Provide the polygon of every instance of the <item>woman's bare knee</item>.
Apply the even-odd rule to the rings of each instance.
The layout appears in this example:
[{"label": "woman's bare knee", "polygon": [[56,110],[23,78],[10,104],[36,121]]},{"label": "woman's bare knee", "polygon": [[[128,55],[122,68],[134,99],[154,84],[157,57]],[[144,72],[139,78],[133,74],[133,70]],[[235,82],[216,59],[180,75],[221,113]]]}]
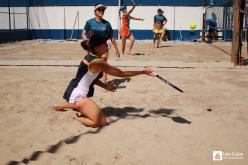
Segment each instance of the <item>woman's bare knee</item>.
[{"label": "woman's bare knee", "polygon": [[102,115],[100,119],[100,123],[101,127],[108,125],[107,119],[105,115]]},{"label": "woman's bare knee", "polygon": [[102,116],[99,120],[93,121],[92,120],[92,124],[93,122],[92,127],[97,128],[98,127],[102,127],[108,125],[108,124],[107,120],[105,116]]},{"label": "woman's bare knee", "polygon": [[109,123],[105,122],[99,122],[101,121],[97,122],[92,122],[95,123],[91,126],[94,128],[102,127],[107,125]]},{"label": "woman's bare knee", "polygon": [[81,113],[83,114],[86,119],[82,120],[84,121],[82,122],[88,126],[93,127],[101,127],[107,124],[106,118],[100,108],[94,101],[89,98],[86,98],[82,100],[77,104],[80,108],[79,108]]}]

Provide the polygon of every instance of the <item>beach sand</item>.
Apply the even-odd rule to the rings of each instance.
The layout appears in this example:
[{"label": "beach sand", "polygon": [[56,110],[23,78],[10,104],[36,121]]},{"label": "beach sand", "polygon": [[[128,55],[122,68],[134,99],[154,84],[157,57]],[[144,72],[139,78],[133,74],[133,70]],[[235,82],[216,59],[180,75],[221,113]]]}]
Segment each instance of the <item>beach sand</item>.
[{"label": "beach sand", "polygon": [[[220,46],[224,51],[203,43],[177,43],[171,42],[162,44],[163,48],[153,49],[152,44],[146,41],[139,41],[134,48],[134,56],[123,56],[119,59],[115,56],[112,48],[110,55],[110,62],[124,70],[141,70],[149,61],[153,62],[152,67],[162,76],[182,89],[184,93],[179,92],[154,77],[140,76],[130,78],[118,78],[109,76],[108,80],[118,86],[117,92],[111,93],[96,86],[94,99],[103,110],[111,125],[101,128],[88,128],[71,119],[76,112],[70,111],[56,112],[52,110],[52,104],[64,102],[62,95],[68,83],[76,74],[77,66],[0,66],[0,102],[1,108],[0,119],[0,164],[6,164],[15,163],[37,165],[130,165],[192,165],[196,164],[207,165],[217,164],[222,165],[247,165],[248,156],[248,101],[248,67],[231,67],[230,56],[225,52],[230,52],[230,43],[218,43],[214,46]],[[47,60],[74,60],[80,62],[84,53],[79,46],[79,42],[67,42],[41,41],[26,41],[6,44],[2,44],[0,48],[0,62],[9,60],[13,63],[17,60],[39,60],[43,62]],[[213,161],[213,151],[234,152],[243,153],[242,160],[231,160]]]}]

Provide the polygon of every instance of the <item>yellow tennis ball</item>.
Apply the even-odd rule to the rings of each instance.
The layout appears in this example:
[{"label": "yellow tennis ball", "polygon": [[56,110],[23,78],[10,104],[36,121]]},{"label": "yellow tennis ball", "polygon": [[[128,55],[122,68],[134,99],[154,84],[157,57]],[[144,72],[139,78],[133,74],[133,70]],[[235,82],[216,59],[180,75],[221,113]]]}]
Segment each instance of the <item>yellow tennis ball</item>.
[{"label": "yellow tennis ball", "polygon": [[196,24],[195,23],[191,23],[190,25],[190,29],[192,29],[192,30],[196,28]]}]

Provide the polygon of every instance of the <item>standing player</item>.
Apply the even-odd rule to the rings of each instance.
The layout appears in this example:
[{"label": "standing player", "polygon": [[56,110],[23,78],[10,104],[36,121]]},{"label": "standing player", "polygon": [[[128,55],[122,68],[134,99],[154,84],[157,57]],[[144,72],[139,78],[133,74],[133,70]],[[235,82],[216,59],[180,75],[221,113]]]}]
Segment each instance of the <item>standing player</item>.
[{"label": "standing player", "polygon": [[206,22],[206,26],[208,33],[208,37],[207,35],[208,39],[208,43],[212,43],[212,42],[216,37],[218,34],[217,22],[216,20],[217,18],[215,13],[212,13],[212,17],[211,19],[207,19]]},{"label": "standing player", "polygon": [[131,51],[134,44],[135,39],[133,35],[131,34],[130,27],[130,19],[136,20],[140,20],[143,21],[143,19],[134,17],[130,15],[133,11],[136,6],[137,5],[133,2],[132,1],[133,5],[132,7],[128,12],[126,6],[122,6],[120,9],[120,12],[122,12],[122,16],[120,17],[122,22],[122,24],[119,32],[122,42],[122,54],[124,54],[125,53],[126,39],[128,39],[130,40],[130,44],[128,52],[129,55],[131,55]]},{"label": "standing player", "polygon": [[157,11],[157,15],[154,16],[154,22],[153,26],[154,38],[153,46],[154,48],[157,41],[157,48],[158,48],[161,41],[165,34],[165,32],[164,27],[167,22],[167,20],[165,16],[163,14],[163,10],[159,8]]},{"label": "standing player", "polygon": [[[107,41],[108,40],[110,40],[113,45],[115,49],[116,53],[117,56],[120,57],[120,54],[117,46],[116,41],[113,35],[113,31],[110,23],[104,19],[103,20],[104,13],[106,9],[106,6],[102,4],[96,4],[94,9],[95,17],[87,21],[84,28],[82,35],[83,42],[84,40],[85,42],[88,38],[88,36],[91,38],[93,36],[97,38],[97,44],[103,44],[107,46],[108,46]],[[107,50],[106,54],[103,55],[102,58],[105,62],[106,60],[107,62],[109,50],[108,52]],[[107,74],[103,75],[103,82],[106,82],[107,80]]]}]

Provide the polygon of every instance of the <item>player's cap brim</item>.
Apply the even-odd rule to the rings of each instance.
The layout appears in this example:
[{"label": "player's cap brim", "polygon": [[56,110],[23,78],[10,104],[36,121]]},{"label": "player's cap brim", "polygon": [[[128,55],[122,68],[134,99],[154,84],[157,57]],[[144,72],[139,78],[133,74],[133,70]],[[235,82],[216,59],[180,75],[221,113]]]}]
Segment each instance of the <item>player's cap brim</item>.
[{"label": "player's cap brim", "polygon": [[96,11],[96,10],[101,8],[106,9],[107,7],[106,6],[102,4],[98,4],[95,8],[94,11]]}]

